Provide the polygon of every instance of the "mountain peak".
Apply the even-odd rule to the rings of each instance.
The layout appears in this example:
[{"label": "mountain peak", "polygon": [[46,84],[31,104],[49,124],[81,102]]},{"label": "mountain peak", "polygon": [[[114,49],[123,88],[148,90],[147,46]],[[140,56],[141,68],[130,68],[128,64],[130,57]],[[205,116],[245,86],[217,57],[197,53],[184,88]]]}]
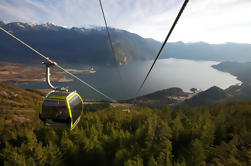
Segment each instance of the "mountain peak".
[{"label": "mountain peak", "polygon": [[57,25],[53,23],[48,22],[44,24],[41,24],[41,26],[48,27],[59,27]]},{"label": "mountain peak", "polygon": [[[26,42],[31,43],[36,46],[36,49],[41,50],[46,50],[46,54],[56,61],[58,62],[73,63],[109,64],[114,64],[110,50],[105,27],[92,26],[65,28],[61,26],[58,26],[53,23],[38,24],[30,24],[18,22],[14,22],[12,23],[4,24],[3,28],[21,38]],[[151,59],[155,53],[152,47],[149,46],[144,39],[135,34],[122,30],[109,27],[114,45],[117,63],[122,64],[135,60],[144,60]],[[22,57],[26,57],[27,52],[25,52],[12,43],[12,40],[8,40],[3,37],[0,41],[0,50],[2,50],[0,57],[4,60],[15,62],[21,62],[25,59],[25,62],[38,61],[34,58],[27,60],[26,58],[19,58]],[[7,55],[11,55],[12,59],[11,58]],[[17,49],[13,49],[14,46]],[[20,55],[15,57],[14,55]]]},{"label": "mountain peak", "polygon": [[2,26],[6,24],[4,22],[0,20],[0,26]]},{"label": "mountain peak", "polygon": [[0,20],[0,25],[3,24],[4,25],[10,23],[8,21],[4,20]]},{"label": "mountain peak", "polygon": [[73,27],[70,29],[76,32],[82,33],[86,32],[86,30],[83,26],[83,28]]}]

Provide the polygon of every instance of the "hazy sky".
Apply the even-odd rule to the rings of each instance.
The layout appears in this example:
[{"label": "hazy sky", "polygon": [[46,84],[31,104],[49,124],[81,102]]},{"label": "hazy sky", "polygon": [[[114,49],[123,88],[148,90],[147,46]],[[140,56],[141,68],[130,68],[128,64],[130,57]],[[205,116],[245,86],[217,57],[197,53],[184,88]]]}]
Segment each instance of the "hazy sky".
[{"label": "hazy sky", "polygon": [[[190,0],[188,5],[170,39],[170,41],[177,41],[192,42],[203,41],[211,43],[237,42],[244,43],[251,43],[251,0]],[[93,25],[104,26],[98,0],[0,0],[0,19],[10,22],[15,21],[19,21],[33,23],[42,23],[51,22],[58,25],[70,27],[74,26],[81,27],[79,26]],[[153,38],[160,41],[163,41],[184,0],[102,0],[108,23],[108,25],[113,27],[127,30],[148,38]]]}]

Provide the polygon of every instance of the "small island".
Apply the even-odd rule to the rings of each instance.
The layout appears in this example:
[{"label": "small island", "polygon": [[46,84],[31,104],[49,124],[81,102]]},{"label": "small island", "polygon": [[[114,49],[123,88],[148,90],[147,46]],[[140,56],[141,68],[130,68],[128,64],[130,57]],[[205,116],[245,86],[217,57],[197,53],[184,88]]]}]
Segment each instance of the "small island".
[{"label": "small island", "polygon": [[72,73],[75,74],[92,74],[96,73],[96,72],[93,67],[88,68],[90,69],[66,69],[67,71]]}]

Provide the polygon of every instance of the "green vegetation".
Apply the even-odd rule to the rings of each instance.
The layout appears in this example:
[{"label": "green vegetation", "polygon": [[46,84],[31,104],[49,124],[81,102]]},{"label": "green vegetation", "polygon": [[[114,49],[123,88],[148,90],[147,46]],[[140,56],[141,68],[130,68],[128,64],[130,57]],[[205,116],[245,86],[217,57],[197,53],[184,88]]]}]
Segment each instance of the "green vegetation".
[{"label": "green vegetation", "polygon": [[168,96],[186,96],[189,94],[185,92],[180,88],[173,87],[175,88],[171,88],[163,90],[158,91],[147,95],[143,96],[143,98],[154,99],[164,98]]},{"label": "green vegetation", "polygon": [[110,103],[108,102],[102,102],[104,103],[96,104],[86,104],[84,107],[84,112],[87,113],[92,112],[96,112],[96,111],[110,108]]},{"label": "green vegetation", "polygon": [[250,159],[251,145],[251,102],[229,102],[207,107],[206,106],[197,108],[181,107],[175,110],[167,108],[160,111],[154,111],[148,108],[132,108],[131,113],[127,113],[115,108],[111,108],[91,113],[84,114],[78,127],[71,132],[64,128],[56,127],[39,127],[35,128],[27,127],[5,127],[1,126],[0,130],[1,138],[0,158],[1,164],[8,165],[150,165],[189,165],[193,166],[200,165],[249,165]]},{"label": "green vegetation", "polygon": [[205,91],[201,92],[197,95],[196,95],[190,99],[187,100],[183,103],[192,106],[196,106],[206,104],[210,104],[223,101],[230,100],[232,96],[224,90],[221,89],[221,88],[214,86]]},{"label": "green vegetation", "polygon": [[131,103],[136,104],[141,106],[145,106],[153,108],[157,108],[161,109],[166,107],[167,104],[176,104],[182,101],[186,98],[188,97],[189,93],[183,91],[181,88],[174,87],[172,88],[166,89],[158,91],[153,93],[138,97],[136,99],[132,99],[124,101],[123,102]]},{"label": "green vegetation", "polygon": [[220,71],[227,72],[231,74],[236,76],[241,82],[242,80],[242,85],[236,85],[232,86],[225,90],[226,92],[231,94],[233,97],[233,99],[244,100],[250,100],[251,98],[251,77],[250,73],[251,69],[251,62],[242,63],[238,62],[224,62],[217,65],[214,65],[213,67]]},{"label": "green vegetation", "polygon": [[[153,166],[158,165],[191,166],[208,165],[247,166],[251,164],[251,101],[225,102],[207,106],[194,107],[180,106],[174,109],[169,108],[168,106],[160,110],[143,107],[132,107],[130,113],[121,111],[125,109],[121,107],[112,108],[107,102],[101,105],[92,105],[86,106],[79,125],[72,131],[66,128],[57,126],[45,126],[39,122],[37,114],[38,107],[42,99],[41,95],[0,83],[0,95],[1,103],[0,112],[5,112],[5,116],[0,115],[0,165],[11,166],[45,166],[89,165],[99,165],[110,166],[115,165],[134,166]],[[15,119],[23,119],[29,117],[30,121],[15,123],[9,123],[9,121],[16,122]],[[16,116],[8,116],[13,114],[14,110]]]},{"label": "green vegetation", "polygon": [[[107,102],[101,105],[86,106],[88,111],[84,111],[82,118],[79,124],[73,131],[69,131],[69,129],[57,126],[45,126],[36,119],[21,125],[14,125],[6,122],[6,118],[12,119],[16,117],[0,117],[0,165],[20,166],[65,165],[108,165],[143,166],[166,165],[183,166],[216,165],[220,166],[225,165],[230,166],[240,165],[247,166],[251,164],[251,101],[240,101],[236,102],[220,103],[209,106],[193,107],[181,106],[174,109],[167,107],[160,110],[143,107],[132,107],[130,113],[121,110],[125,109],[121,107],[111,108]],[[22,106],[16,104],[5,114],[11,114],[13,109],[28,108],[28,102],[36,110],[42,98],[39,95],[6,85],[1,84],[2,90],[18,94],[26,94],[16,100],[15,96],[9,97],[1,97],[1,104],[4,100],[9,101],[19,101],[24,100]]]}]

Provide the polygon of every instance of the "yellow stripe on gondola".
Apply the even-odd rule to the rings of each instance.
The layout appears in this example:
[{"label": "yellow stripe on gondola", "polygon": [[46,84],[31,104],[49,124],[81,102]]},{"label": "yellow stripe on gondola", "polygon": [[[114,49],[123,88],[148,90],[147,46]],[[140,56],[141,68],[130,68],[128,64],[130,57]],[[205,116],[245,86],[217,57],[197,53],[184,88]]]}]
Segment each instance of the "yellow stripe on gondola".
[{"label": "yellow stripe on gondola", "polygon": [[[74,123],[73,124],[72,116],[71,112],[72,112],[69,104],[69,100],[71,99],[76,95],[80,98],[82,105],[82,110],[83,108],[83,101],[81,97],[78,93],[74,92],[72,95],[66,98],[67,106],[69,111],[70,117],[72,121],[71,122],[71,131],[74,127],[75,129],[75,127],[80,120],[81,114],[80,115]],[[82,114],[82,111],[81,112]]]},{"label": "yellow stripe on gondola", "polygon": [[67,101],[66,99],[67,106],[69,113],[69,114],[71,121],[71,129],[72,127],[72,118],[71,109],[69,103],[68,99]]},{"label": "yellow stripe on gondola", "polygon": [[80,120],[80,116],[81,117],[80,115],[77,120],[75,122],[71,127],[71,130],[73,130],[76,126]]},{"label": "yellow stripe on gondola", "polygon": [[69,100],[75,96],[76,92],[75,91],[72,95],[66,98],[67,108],[68,106],[69,113],[71,120],[71,130],[73,128],[73,124],[72,113],[70,112],[72,112],[69,104]]}]

